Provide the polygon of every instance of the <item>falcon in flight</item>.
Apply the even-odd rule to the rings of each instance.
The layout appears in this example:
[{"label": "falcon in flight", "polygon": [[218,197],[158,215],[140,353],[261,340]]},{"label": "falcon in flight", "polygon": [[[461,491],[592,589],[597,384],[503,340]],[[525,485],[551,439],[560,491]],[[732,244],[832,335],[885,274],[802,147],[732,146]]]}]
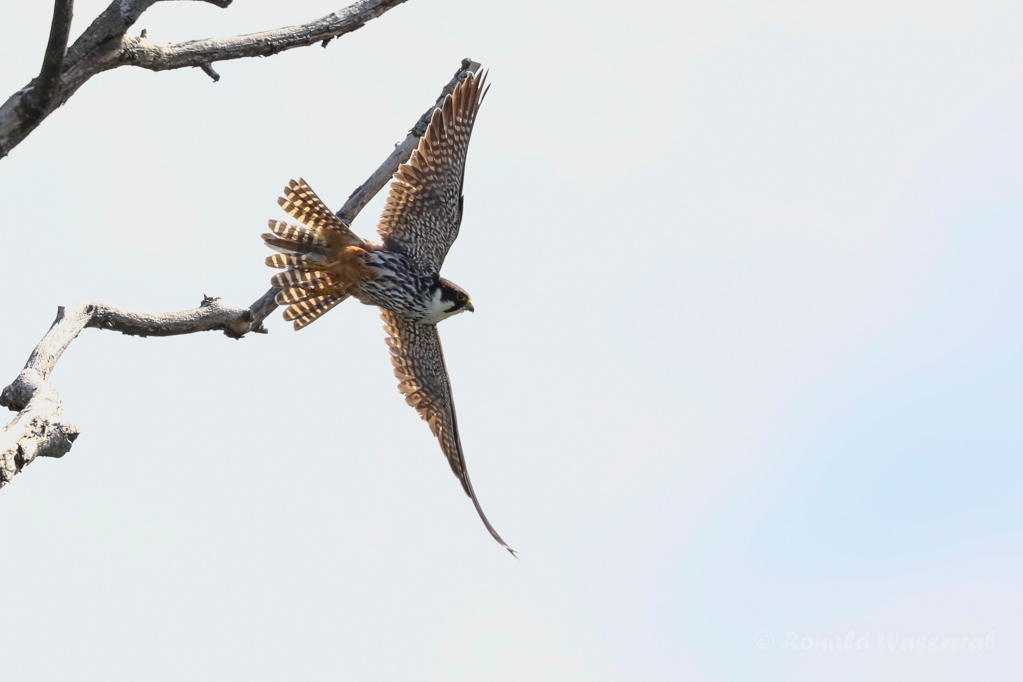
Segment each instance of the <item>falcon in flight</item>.
[{"label": "falcon in flight", "polygon": [[477,113],[486,92],[485,78],[468,75],[434,112],[427,130],[410,159],[395,172],[377,229],[381,245],[360,238],[318,198],[304,180],[292,180],[277,203],[302,225],[269,220],[270,233],[261,235],[267,245],[280,253],[267,257],[266,264],[284,271],[272,277],[272,285],[281,289],[275,300],[285,306],[284,319],[292,322],[298,331],[349,297],[380,308],[399,390],[427,423],[487,529],[500,545],[515,554],[488,521],[478,501],[468,475],[458,429],[451,389],[436,324],[452,316],[474,308],[467,292],[439,275],[445,256],[459,233],[463,204],[462,187],[468,144]]}]

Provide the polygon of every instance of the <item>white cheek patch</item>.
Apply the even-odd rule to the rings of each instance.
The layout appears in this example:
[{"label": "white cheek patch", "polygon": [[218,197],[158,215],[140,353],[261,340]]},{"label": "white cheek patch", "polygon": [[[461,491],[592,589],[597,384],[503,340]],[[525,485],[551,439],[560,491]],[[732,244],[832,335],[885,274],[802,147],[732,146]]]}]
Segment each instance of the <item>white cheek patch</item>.
[{"label": "white cheek patch", "polygon": [[426,312],[423,318],[423,322],[430,324],[436,324],[447,316],[446,309],[450,306],[441,299],[441,290],[435,290],[431,299],[426,307]]},{"label": "white cheek patch", "polygon": [[442,299],[442,290],[436,289],[433,294],[430,302],[428,308],[431,313],[444,312],[450,305]]},{"label": "white cheek patch", "polygon": [[442,300],[442,292],[438,289],[433,295],[427,307],[427,311],[422,320],[423,323],[430,324],[436,324],[445,319],[464,310],[464,308],[455,310],[451,310],[456,307],[458,303]]}]

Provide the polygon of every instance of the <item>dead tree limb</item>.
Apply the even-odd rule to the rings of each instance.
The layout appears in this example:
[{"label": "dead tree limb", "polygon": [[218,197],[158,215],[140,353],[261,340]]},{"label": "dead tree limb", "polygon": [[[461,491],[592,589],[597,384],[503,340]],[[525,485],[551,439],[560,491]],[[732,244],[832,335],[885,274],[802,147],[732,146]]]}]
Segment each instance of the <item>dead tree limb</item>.
[{"label": "dead tree limb", "polygon": [[[78,428],[64,419],[60,397],[48,380],[57,362],[70,343],[85,329],[91,328],[115,331],[134,336],[172,336],[207,331],[221,331],[231,338],[239,339],[251,332],[266,333],[263,321],[278,307],[274,300],[278,289],[272,288],[247,308],[231,306],[220,299],[206,296],[198,308],[174,313],[155,314],[136,312],[97,302],[81,303],[67,309],[60,307],[56,319],[31,354],[23,370],[14,381],[0,392],[0,405],[19,413],[0,433],[0,488],[5,485],[37,457],[61,457],[68,452],[79,433]],[[466,59],[442,92],[436,103],[427,110],[406,137],[360,187],[355,190],[338,213],[346,222],[351,222],[376,193],[382,189],[401,163],[408,159],[424,133],[434,110],[462,79],[479,70],[480,64]]]},{"label": "dead tree limb", "polygon": [[55,5],[48,42],[39,76],[34,81],[35,85],[26,95],[23,109],[27,124],[35,126],[45,116],[57,92],[66,54],[73,12],[73,0],[55,0]]},{"label": "dead tree limb", "polygon": [[[162,45],[151,42],[143,31],[140,37],[127,37],[127,32],[147,9],[160,0],[114,0],[85,30],[71,47],[67,48],[71,20],[72,0],[56,0],[52,27],[41,74],[10,97],[0,108],[0,158],[4,157],[22,141],[53,111],[64,103],[87,81],[96,74],[126,65],[136,66],[157,71],[190,67],[200,68],[216,81],[220,78],[212,68],[213,62],[244,58],[268,56],[287,50],[319,43],[325,46],[332,39],[356,30],[406,0],[358,0],[349,6],[306,24],[258,33],[224,38],[214,38]],[[225,9],[231,0],[202,0]]]}]

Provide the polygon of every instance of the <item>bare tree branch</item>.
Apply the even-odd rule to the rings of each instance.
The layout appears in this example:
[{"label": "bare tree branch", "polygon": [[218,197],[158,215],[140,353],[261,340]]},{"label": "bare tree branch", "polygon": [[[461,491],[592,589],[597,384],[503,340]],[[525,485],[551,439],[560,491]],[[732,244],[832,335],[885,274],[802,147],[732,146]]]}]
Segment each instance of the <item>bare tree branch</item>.
[{"label": "bare tree branch", "polygon": [[[59,88],[59,80],[64,64],[72,18],[73,0],[55,0],[54,10],[48,42],[39,76],[33,80],[23,92],[20,104],[20,117],[24,127],[32,129],[48,114]],[[2,154],[2,142],[0,142],[0,158]]]},{"label": "bare tree branch", "polygon": [[55,0],[55,4],[50,33],[40,74],[36,80],[32,99],[32,106],[40,113],[48,107],[56,93],[59,77],[62,71],[67,48],[73,12],[73,0]]},{"label": "bare tree branch", "polygon": [[236,339],[250,331],[265,331],[260,324],[255,324],[250,309],[232,307],[215,298],[205,297],[200,306],[192,310],[163,314],[148,314],[121,309],[101,303],[81,303],[67,310],[60,306],[56,320],[32,353],[25,367],[15,380],[0,393],[0,405],[20,413],[0,433],[0,488],[5,485],[28,464],[39,456],[60,457],[68,452],[79,431],[74,425],[62,419],[62,407],[58,393],[48,382],[49,375],[66,348],[84,328],[106,329],[136,336],[167,336],[219,330]]},{"label": "bare tree branch", "polygon": [[0,433],[0,487],[5,485],[28,464],[38,456],[51,457],[61,457],[69,451],[72,444],[79,434],[77,427],[62,419],[62,409],[59,396],[52,386],[42,383],[30,402]]},{"label": "bare tree branch", "polygon": [[[79,433],[78,428],[63,419],[61,402],[57,392],[47,380],[67,347],[84,329],[93,328],[114,331],[136,336],[171,336],[207,331],[222,331],[231,338],[239,339],[250,332],[266,333],[263,321],[278,307],[274,300],[278,289],[272,288],[246,309],[229,305],[218,298],[205,297],[198,308],[174,313],[154,314],[131,311],[96,302],[81,303],[68,309],[60,307],[56,319],[31,354],[23,370],[14,381],[0,392],[0,405],[19,413],[0,433],[0,488],[5,485],[37,457],[60,457],[68,452]],[[350,223],[379,190],[383,188],[401,163],[408,159],[426,129],[434,110],[462,79],[481,68],[478,63],[466,59],[442,92],[436,103],[427,110],[406,137],[362,185],[354,191],[337,215]]]},{"label": "bare tree branch", "polygon": [[[10,97],[0,108],[0,159],[5,156],[24,139],[54,110],[65,102],[94,75],[125,65],[132,65],[157,71],[198,66],[217,81],[211,64],[217,61],[272,55],[286,50],[318,43],[325,44],[334,38],[351,32],[407,0],[358,0],[349,6],[309,23],[261,33],[164,45],[154,44],[146,36],[128,37],[126,32],[148,8],[160,0],[114,0],[67,50],[56,70],[52,85],[44,88],[43,74]],[[70,23],[71,0],[56,0],[54,23],[43,71],[49,75],[51,48],[58,44],[63,55]],[[62,44],[57,40],[58,15],[66,4],[67,23]],[[231,0],[201,0],[219,7],[231,5]]]},{"label": "bare tree branch", "polygon": [[155,314],[127,310],[101,303],[80,303],[67,310],[59,306],[57,317],[51,327],[31,354],[23,370],[15,380],[0,393],[0,405],[16,411],[24,409],[42,383],[47,381],[61,355],[83,329],[94,328],[115,331],[134,336],[172,336],[207,331],[222,331],[229,337],[240,338],[248,332],[266,333],[265,327],[254,322],[251,310],[228,305],[218,298],[205,297],[198,308],[179,312]]},{"label": "bare tree branch", "polygon": [[361,28],[365,23],[406,0],[361,0],[348,7],[306,24],[269,31],[226,38],[197,40],[174,44],[159,45],[142,38],[125,38],[119,58],[121,62],[157,71],[189,67],[200,67],[214,62],[276,54],[283,51],[324,42]]}]

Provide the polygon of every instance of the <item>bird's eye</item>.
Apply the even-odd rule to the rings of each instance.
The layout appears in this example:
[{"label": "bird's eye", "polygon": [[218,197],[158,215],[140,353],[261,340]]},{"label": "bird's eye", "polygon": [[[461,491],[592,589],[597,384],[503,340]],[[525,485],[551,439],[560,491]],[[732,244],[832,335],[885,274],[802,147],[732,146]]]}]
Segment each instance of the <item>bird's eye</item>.
[{"label": "bird's eye", "polygon": [[464,294],[459,294],[458,297],[458,301],[462,303],[466,302],[468,297]]}]

